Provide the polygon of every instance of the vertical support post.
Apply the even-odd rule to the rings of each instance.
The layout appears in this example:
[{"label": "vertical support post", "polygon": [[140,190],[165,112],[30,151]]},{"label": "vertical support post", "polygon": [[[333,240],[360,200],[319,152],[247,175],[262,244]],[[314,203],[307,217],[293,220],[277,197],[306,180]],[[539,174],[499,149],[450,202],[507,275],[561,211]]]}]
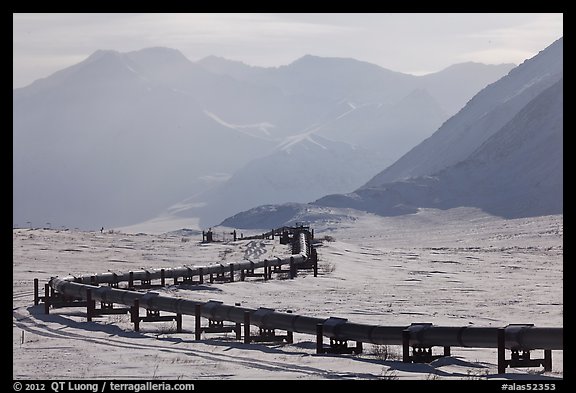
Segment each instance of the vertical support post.
[{"label": "vertical support post", "polygon": [[405,329],[402,333],[402,338],[403,356],[403,360],[401,360],[405,363],[409,363],[411,362],[410,353],[410,333],[409,329]]},{"label": "vertical support post", "polygon": [[546,349],[548,350],[544,350],[544,361],[543,363],[544,371],[551,372],[552,370],[552,350]]},{"label": "vertical support post", "polygon": [[181,313],[177,313],[176,316],[176,327],[177,333],[181,333],[182,331],[182,315]]},{"label": "vertical support post", "polygon": [[322,354],[324,353],[323,334],[323,324],[319,322],[316,326],[316,353],[318,354]]},{"label": "vertical support post", "polygon": [[311,254],[313,261],[313,267],[314,277],[317,277],[318,273],[318,258],[316,249],[312,248],[311,253]]},{"label": "vertical support post", "polygon": [[203,269],[201,266],[199,269],[199,283],[202,284],[204,283],[204,276]]},{"label": "vertical support post", "polygon": [[[235,322],[235,326],[236,340],[241,340],[242,330],[242,324],[237,322],[236,324]],[[241,307],[241,303],[235,303],[235,306],[239,307],[240,305]]]},{"label": "vertical support post", "polygon": [[272,229],[271,232],[271,239],[274,240],[274,229]]},{"label": "vertical support post", "polygon": [[195,340],[198,341],[201,339],[201,305],[196,303],[195,308]]},{"label": "vertical support post", "polygon": [[210,273],[209,278],[210,283],[213,283],[214,281],[213,273]]},{"label": "vertical support post", "polygon": [[[287,342],[288,344],[292,344],[293,342],[293,332],[291,331],[287,331]],[[287,310],[287,313],[292,314],[292,310]]]},{"label": "vertical support post", "polygon": [[49,284],[45,284],[44,289],[44,312],[45,314],[49,314],[50,300],[50,288]]},{"label": "vertical support post", "polygon": [[161,269],[161,286],[164,287],[165,285],[165,269]]},{"label": "vertical support post", "polygon": [[451,356],[451,347],[449,346],[444,346],[444,356]]},{"label": "vertical support post", "polygon": [[139,312],[140,307],[139,304],[139,300],[135,298],[134,303],[132,309],[132,321],[134,324],[134,331],[139,332],[140,319]]},{"label": "vertical support post", "polygon": [[268,261],[266,258],[264,261],[264,280],[266,281],[268,278],[268,269],[269,271]]},{"label": "vertical support post", "polygon": [[505,341],[505,328],[499,328],[498,331],[497,341],[498,347],[497,352],[498,350],[498,373],[501,374],[505,373],[506,367],[506,361],[505,356],[506,352]]},{"label": "vertical support post", "polygon": [[240,272],[240,279],[241,281],[245,281],[245,271],[243,268]]},{"label": "vertical support post", "polygon": [[230,273],[230,282],[234,282],[234,263],[230,263],[229,267]]},{"label": "vertical support post", "polygon": [[134,287],[133,276],[133,271],[130,271],[129,273],[128,288],[132,288]]},{"label": "vertical support post", "polygon": [[237,233],[235,229],[233,232],[233,241],[236,242],[237,240]]},{"label": "vertical support post", "polygon": [[290,256],[289,268],[289,278],[292,279],[296,276],[295,272],[294,258]]},{"label": "vertical support post", "polygon": [[38,305],[39,303],[39,298],[38,294],[39,286],[39,280],[36,278],[34,278],[34,305]]},{"label": "vertical support post", "polygon": [[245,310],[244,315],[244,344],[249,344],[251,340],[250,333],[250,312]]},{"label": "vertical support post", "polygon": [[92,318],[94,314],[95,302],[93,302],[92,297],[92,290],[87,288],[86,293],[86,300],[87,306],[86,304],[87,310],[87,322],[92,322]]},{"label": "vertical support post", "polygon": [[357,354],[359,354],[363,352],[363,345],[361,341],[357,341],[356,343],[355,352]]}]

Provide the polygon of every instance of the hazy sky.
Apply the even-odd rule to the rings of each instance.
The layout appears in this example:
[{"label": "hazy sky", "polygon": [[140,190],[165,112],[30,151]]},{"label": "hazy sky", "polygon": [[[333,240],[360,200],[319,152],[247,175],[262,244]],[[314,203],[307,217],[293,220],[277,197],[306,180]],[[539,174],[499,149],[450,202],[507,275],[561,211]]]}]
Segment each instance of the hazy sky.
[{"label": "hazy sky", "polygon": [[531,57],[563,35],[563,14],[455,14],[382,13],[286,14],[87,14],[13,14],[13,87],[21,87],[61,69],[81,61],[98,49],[112,49],[124,52],[155,46],[164,46],[179,50],[193,62],[209,55],[215,55],[242,61],[250,65],[273,66],[287,64],[306,54],[336,57],[350,57],[370,62],[395,71],[418,74],[438,71],[452,64],[469,61],[474,61],[494,64],[511,62],[517,64]]}]

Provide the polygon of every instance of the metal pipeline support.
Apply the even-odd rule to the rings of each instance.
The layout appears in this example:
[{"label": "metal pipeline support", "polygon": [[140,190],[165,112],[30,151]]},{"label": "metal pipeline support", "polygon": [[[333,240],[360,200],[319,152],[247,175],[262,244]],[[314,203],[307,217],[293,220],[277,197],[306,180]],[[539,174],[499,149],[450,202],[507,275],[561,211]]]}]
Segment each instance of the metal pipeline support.
[{"label": "metal pipeline support", "polygon": [[305,232],[298,232],[298,242],[299,248],[298,252],[290,257],[265,260],[254,262],[247,261],[235,262],[230,270],[226,267],[220,264],[215,264],[200,266],[187,266],[172,268],[137,270],[124,273],[109,272],[93,275],[69,276],[64,279],[81,283],[95,285],[101,283],[116,284],[120,282],[131,282],[134,280],[144,280],[149,281],[154,279],[171,278],[198,276],[202,274],[221,274],[228,271],[232,272],[269,266],[276,266],[289,265],[292,258],[294,264],[304,264],[309,258],[309,250],[310,250],[308,237]]},{"label": "metal pipeline support", "polygon": [[[156,269],[138,270],[122,273],[107,272],[94,275],[68,276],[64,280],[87,284],[104,283],[110,283],[129,282],[131,278],[134,280],[149,280],[166,278],[189,277],[193,275],[208,274],[221,274],[230,271],[230,267],[219,264],[212,265]],[[308,260],[308,255],[304,252],[283,259],[279,258],[254,262],[248,261],[234,262],[231,270],[238,271],[267,266],[276,266],[289,265],[292,258],[294,264],[302,264]]]},{"label": "metal pipeline support", "polygon": [[[244,323],[244,314],[247,310],[251,315],[251,324],[264,328],[284,330],[314,335],[318,324],[324,324],[324,335],[328,337],[375,344],[402,345],[402,332],[407,329],[410,333],[410,345],[423,347],[442,346],[488,348],[498,348],[498,327],[454,327],[434,326],[430,324],[414,324],[410,326],[382,326],[353,323],[341,318],[322,319],[289,313],[281,313],[271,309],[261,308],[256,310],[237,306],[230,306],[216,301],[200,302],[163,296],[155,292],[144,293],[105,287],[100,287],[77,283],[54,277],[50,283],[53,288],[66,295],[86,299],[86,290],[91,289],[92,299],[108,302],[125,304],[130,306],[134,304],[134,300],[138,300],[141,307],[153,310],[159,310],[195,316],[195,305],[201,305],[201,315],[209,319]],[[523,325],[519,326],[511,325],[506,328],[506,348],[527,350],[536,349],[563,350],[563,328],[540,328]]]},{"label": "metal pipeline support", "polygon": [[[87,289],[91,292],[91,299],[106,302],[123,304],[131,307],[138,301],[139,306],[151,310],[164,311],[196,316],[196,307],[200,306],[202,317],[214,320],[244,323],[247,311],[250,315],[250,324],[267,329],[277,329],[306,334],[316,335],[318,324],[323,325],[323,335],[338,340],[352,340],[366,343],[390,345],[402,345],[407,343],[414,347],[431,347],[435,346],[456,347],[498,348],[498,331],[503,328],[466,326],[462,327],[435,326],[428,324],[413,324],[409,326],[383,326],[354,323],[342,318],[319,318],[287,313],[281,313],[269,308],[250,309],[243,307],[226,305],[218,301],[201,302],[164,296],[156,292],[145,293],[108,287],[98,287],[98,283],[117,283],[122,281],[145,280],[164,278],[190,277],[194,275],[213,274],[220,274],[229,270],[222,264],[213,265],[143,270],[117,274],[110,272],[95,275],[71,276],[51,279],[49,284],[56,291],[64,295],[81,299],[87,299]],[[546,327],[540,328],[529,325],[509,325],[504,328],[505,347],[514,350],[530,350],[534,349],[555,350],[563,350],[563,328]],[[303,263],[307,261],[309,249],[307,232],[303,231],[298,233],[299,253],[283,259],[279,258],[254,262],[246,261],[230,264],[230,271],[251,270],[258,268]],[[402,339],[408,335],[408,342]]]}]

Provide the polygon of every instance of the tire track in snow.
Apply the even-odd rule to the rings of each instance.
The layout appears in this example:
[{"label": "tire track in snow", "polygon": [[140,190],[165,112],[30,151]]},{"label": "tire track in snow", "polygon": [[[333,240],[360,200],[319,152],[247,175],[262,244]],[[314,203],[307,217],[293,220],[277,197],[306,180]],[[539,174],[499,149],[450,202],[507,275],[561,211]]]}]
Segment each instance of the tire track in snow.
[{"label": "tire track in snow", "polygon": [[[63,326],[59,328],[51,327],[31,314],[27,314],[19,310],[14,310],[14,320],[13,325],[30,333],[49,338],[75,340],[116,348],[136,349],[140,350],[145,349],[196,357],[213,362],[227,362],[253,369],[261,369],[274,372],[290,372],[301,373],[311,376],[320,376],[325,378],[331,371],[308,366],[303,366],[277,361],[258,362],[255,358],[228,354],[218,354],[211,351],[206,351],[196,348],[169,348],[165,346],[148,343],[131,344],[123,340],[106,337],[99,338],[87,335],[60,330],[66,328],[77,329],[81,332],[108,331],[109,335],[119,336],[124,335],[127,339],[134,338],[143,338],[151,340],[151,338],[141,333],[127,332],[115,325],[104,325],[93,322],[80,322],[58,315],[48,315],[50,323],[57,323]],[[232,343],[227,342],[225,346],[240,349],[250,349],[272,353],[276,352],[280,355],[297,356],[310,356],[309,354],[298,352],[289,352],[263,345]],[[219,341],[204,340],[195,344],[207,346],[216,343],[220,345]],[[99,327],[107,327],[104,329],[90,329],[86,326],[90,324]],[[172,339],[174,344],[185,340]],[[112,330],[118,331],[116,335]]]}]

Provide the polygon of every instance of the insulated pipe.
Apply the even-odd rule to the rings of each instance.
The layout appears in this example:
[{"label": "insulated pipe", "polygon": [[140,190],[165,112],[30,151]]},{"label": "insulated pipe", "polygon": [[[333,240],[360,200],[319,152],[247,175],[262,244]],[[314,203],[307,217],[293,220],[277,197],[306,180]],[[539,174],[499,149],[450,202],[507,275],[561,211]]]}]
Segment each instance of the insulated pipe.
[{"label": "insulated pipe", "polygon": [[474,327],[469,326],[459,327],[434,327],[434,329],[429,329],[430,325],[414,325],[409,328],[411,331],[411,338],[410,342],[412,345],[429,346],[435,346],[439,345],[444,346],[474,347],[481,348],[493,348],[497,341],[497,334],[498,328]]},{"label": "insulated pipe", "polygon": [[[94,276],[86,275],[78,277],[51,278],[50,285],[53,289],[65,295],[83,299],[87,299],[87,290],[91,290],[91,299],[132,306],[137,299],[141,307],[152,310],[160,310],[189,315],[195,315],[196,306],[201,305],[201,316],[215,320],[243,323],[246,311],[250,314],[251,324],[268,329],[278,329],[307,334],[315,335],[319,324],[324,326],[324,336],[338,339],[377,344],[402,345],[403,332],[407,330],[410,334],[409,344],[413,346],[446,346],[492,348],[498,348],[498,328],[482,327],[445,327],[428,324],[414,324],[410,326],[382,326],[353,323],[341,318],[329,318],[325,319],[277,312],[272,309],[261,308],[257,310],[242,307],[226,305],[218,301],[201,302],[164,296],[154,292],[144,293],[88,284],[92,282],[101,283],[127,281],[131,277],[136,280],[161,278],[163,270],[164,278],[185,277],[192,275],[221,273],[224,266],[218,264],[206,266],[182,267],[168,269],[144,270],[121,274],[105,273]],[[533,349],[563,350],[563,328],[537,328],[530,325],[510,325],[505,328],[505,344],[507,348],[528,350]],[[306,233],[301,232],[298,239],[301,247],[300,254],[287,258],[254,262],[248,261],[234,263],[233,270],[243,270],[268,266],[279,266],[289,264],[292,257],[295,264],[306,262],[308,258]]]},{"label": "insulated pipe", "polygon": [[518,332],[512,332],[511,330],[514,326],[510,326],[505,329],[506,340],[515,343],[510,346],[516,349],[522,349],[527,350],[544,348],[554,350],[559,350],[563,349],[563,328],[545,327],[547,328],[537,328],[530,326],[522,327]]},{"label": "insulated pipe", "polygon": [[342,337],[350,337],[351,340],[362,342],[383,345],[400,345],[402,342],[402,331],[407,328],[404,326],[383,326],[367,325],[347,322],[337,326],[336,333]]},{"label": "insulated pipe", "polygon": [[[161,279],[163,274],[165,278],[188,277],[191,275],[199,275],[202,268],[204,274],[220,274],[229,271],[229,267],[227,268],[220,264],[213,264],[215,265],[185,267],[154,269],[131,271],[133,280],[144,280]],[[93,283],[92,278],[94,276],[97,283],[116,283],[124,281],[129,281],[130,273],[118,273],[109,272],[93,275],[83,275],[76,277],[70,276],[63,279],[70,281],[87,284]],[[309,256],[303,251],[302,253],[281,259],[279,258],[267,261],[268,266],[276,266],[289,265],[292,257],[295,264],[301,264],[307,261]],[[261,261],[253,262],[247,261],[237,262],[233,264],[233,271],[239,271],[249,269],[253,267],[256,268],[264,267],[266,261]]]},{"label": "insulated pipe", "polygon": [[[200,268],[203,274],[220,274],[225,272],[222,264],[214,264],[213,265],[188,267],[188,266],[173,268],[138,270],[120,274],[113,272],[100,273],[95,275],[82,275],[78,277],[71,276],[70,280],[85,284],[106,283],[117,283],[121,281],[128,282],[131,276],[132,280],[148,280],[166,278],[189,277],[195,275],[200,275]],[[235,263],[231,271],[238,271],[245,270],[249,268],[258,268],[267,266],[277,266],[288,265],[292,257],[295,264],[301,264],[307,261],[309,257],[308,252],[308,239],[305,232],[299,232],[298,240],[294,239],[294,241],[298,241],[299,249],[298,253],[290,257],[268,261],[265,260],[256,262],[244,261]]]},{"label": "insulated pipe", "polygon": [[[447,327],[427,325],[397,326],[380,326],[352,323],[342,319],[331,324],[336,318],[323,319],[287,313],[280,313],[270,309],[252,309],[227,305],[214,301],[204,303],[191,300],[171,298],[154,292],[143,293],[106,287],[92,286],[68,281],[64,279],[53,278],[49,284],[57,291],[64,294],[85,299],[87,289],[91,289],[94,300],[133,305],[137,299],[141,307],[153,310],[159,310],[195,316],[195,305],[201,305],[201,316],[210,319],[243,323],[246,310],[250,313],[252,324],[259,327],[284,330],[307,334],[315,334],[317,324],[327,324],[325,336],[336,338],[376,344],[402,345],[402,332],[407,328],[410,332],[410,345],[426,346],[444,346],[494,348],[498,348],[497,337],[498,327]],[[563,328],[540,328],[529,326],[517,327],[506,327],[506,347],[513,349],[540,349],[563,350]]]},{"label": "insulated pipe", "polygon": [[[440,346],[472,347],[477,348],[496,348],[498,340],[498,328],[465,326],[466,327],[449,327],[426,325],[413,325],[407,329],[411,330],[410,345],[417,345],[425,347]],[[505,337],[506,347],[512,349],[527,350],[538,349],[563,350],[563,328],[537,328],[530,325],[510,325],[505,328]]]},{"label": "insulated pipe", "polygon": [[302,232],[300,232],[299,237],[299,244],[300,250],[299,248],[299,253],[305,253],[306,255],[308,254],[307,239],[306,233]]}]

